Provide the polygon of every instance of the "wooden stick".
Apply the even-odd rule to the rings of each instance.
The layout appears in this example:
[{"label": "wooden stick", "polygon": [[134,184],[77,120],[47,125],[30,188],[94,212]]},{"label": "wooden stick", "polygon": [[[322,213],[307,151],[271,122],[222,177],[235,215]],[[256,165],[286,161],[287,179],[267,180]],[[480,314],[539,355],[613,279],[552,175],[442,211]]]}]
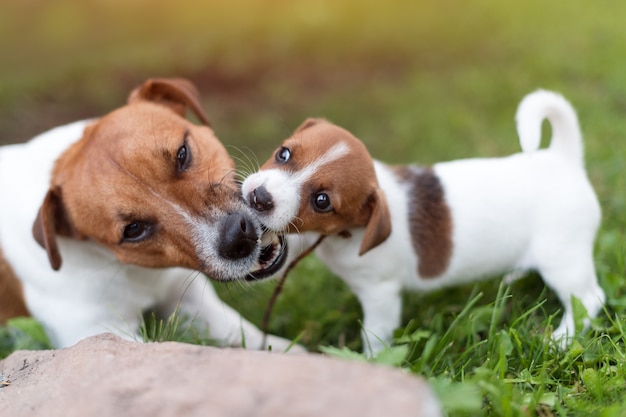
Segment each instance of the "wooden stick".
[{"label": "wooden stick", "polygon": [[262,350],[266,349],[266,344],[270,317],[275,303],[284,286],[284,284],[288,275],[291,271],[300,261],[311,253],[316,249],[326,236],[321,234],[320,237],[316,240],[314,244],[304,251],[295,259],[289,264],[283,274],[275,288],[271,298],[266,309],[262,323],[263,337]]}]

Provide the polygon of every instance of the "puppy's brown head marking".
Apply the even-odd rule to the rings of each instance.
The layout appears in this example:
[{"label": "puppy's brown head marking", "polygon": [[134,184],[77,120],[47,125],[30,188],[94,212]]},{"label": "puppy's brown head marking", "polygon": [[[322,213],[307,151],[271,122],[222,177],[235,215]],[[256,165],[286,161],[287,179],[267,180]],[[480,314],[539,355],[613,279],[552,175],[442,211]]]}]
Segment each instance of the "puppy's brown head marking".
[{"label": "puppy's brown head marking", "polygon": [[378,184],[372,159],[364,145],[348,131],[322,119],[307,119],[276,151],[273,157],[262,166],[262,170],[275,169],[289,172],[292,182],[298,186],[301,194],[296,216],[289,231],[313,231],[328,235],[344,234],[347,229],[365,226],[365,233],[360,248],[361,255],[385,241],[391,232],[391,221],[386,199]]},{"label": "puppy's brown head marking", "polygon": [[410,185],[409,222],[413,246],[418,258],[418,274],[424,278],[435,278],[446,271],[453,251],[452,234],[452,219],[450,210],[445,200],[444,190],[438,178],[431,169],[422,169],[412,166],[394,167],[394,172],[399,180]]},{"label": "puppy's brown head marking", "polygon": [[[243,209],[234,177],[234,163],[209,127],[193,124],[184,118],[185,109],[189,108],[207,125],[208,119],[200,107],[198,92],[189,81],[176,79],[151,79],[131,93],[128,104],[97,120],[85,129],[83,137],[68,149],[56,162],[51,179],[51,184],[33,227],[33,236],[46,250],[52,267],[59,270],[61,261],[56,235],[95,240],[112,251],[120,261],[148,267],[182,266],[197,269],[208,261],[198,254],[199,233],[214,224],[216,212],[233,212]],[[214,271],[204,270],[209,275]]]}]

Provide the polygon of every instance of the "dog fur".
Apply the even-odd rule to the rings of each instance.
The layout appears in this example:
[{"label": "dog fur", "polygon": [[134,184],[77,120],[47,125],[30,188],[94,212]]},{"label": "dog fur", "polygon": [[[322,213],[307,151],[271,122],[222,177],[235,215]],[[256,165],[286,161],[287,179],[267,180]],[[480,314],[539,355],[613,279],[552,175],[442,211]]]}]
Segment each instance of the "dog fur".
[{"label": "dog fur", "polygon": [[[412,165],[391,166],[372,159],[363,144],[349,132],[324,120],[310,119],[303,123],[258,171],[245,180],[242,189],[249,204],[257,210],[263,223],[273,230],[300,234],[289,238],[293,255],[299,247],[307,247],[320,233],[328,236],[316,251],[317,256],[348,284],[361,302],[364,315],[363,343],[375,354],[392,340],[392,332],[400,323],[402,289],[427,291],[518,271],[536,270],[564,305],[564,317],[552,336],[564,344],[575,329],[571,296],[579,298],[592,318],[600,311],[605,296],[597,281],[592,255],[595,236],[601,219],[601,209],[584,168],[582,136],[575,111],[563,97],[554,93],[540,90],[525,97],[517,109],[517,125],[523,152],[502,158],[469,159],[438,163],[428,169]],[[542,120],[550,120],[553,134],[549,148],[539,150]]]},{"label": "dog fur", "polygon": [[[154,308],[166,316],[177,309],[184,315],[208,326],[211,336],[225,344],[262,348],[262,333],[218,298],[205,275],[219,281],[259,279],[280,267],[286,258],[281,240],[270,234],[263,235],[255,213],[244,204],[234,175],[235,165],[215,135],[199,102],[199,95],[192,83],[182,79],[150,79],[130,94],[128,104],[98,119],[81,121],[55,128],[25,143],[0,147],[0,248],[4,256],[0,261],[0,319],[5,319],[29,312],[42,323],[56,347],[68,346],[87,336],[106,331],[131,339],[137,339],[143,311]],[[269,344],[276,350],[284,350],[290,342],[271,336]],[[184,117],[186,109],[191,109],[204,125],[193,124]]]}]

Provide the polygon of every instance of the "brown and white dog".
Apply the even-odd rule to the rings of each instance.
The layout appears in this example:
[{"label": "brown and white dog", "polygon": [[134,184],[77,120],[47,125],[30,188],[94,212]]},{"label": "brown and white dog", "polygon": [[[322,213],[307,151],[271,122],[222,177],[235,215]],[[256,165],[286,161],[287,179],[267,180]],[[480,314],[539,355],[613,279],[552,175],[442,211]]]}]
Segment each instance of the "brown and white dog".
[{"label": "brown and white dog", "polygon": [[[218,298],[204,274],[218,281],[254,280],[273,274],[286,260],[283,239],[271,234],[263,235],[256,214],[244,203],[234,176],[235,164],[213,132],[199,103],[199,94],[190,82],[180,79],[151,79],[132,92],[126,105],[101,118],[73,123],[53,129],[24,144],[0,147],[0,255],[0,316],[0,320],[29,312],[42,322],[56,347],[68,346],[87,336],[106,331],[131,339],[137,338],[142,311],[153,307],[168,315],[178,307],[182,313],[208,326],[212,337],[226,344],[261,348],[262,333]],[[284,350],[290,342],[273,336],[269,343],[275,349]],[[187,107],[205,124],[197,125],[184,118]]]},{"label": "brown and white dog", "polygon": [[[575,330],[571,297],[576,295],[582,302],[591,318],[599,312],[605,297],[597,282],[592,256],[594,240],[601,216],[600,206],[584,169],[582,138],[575,111],[562,96],[546,91],[538,91],[527,96],[520,104],[517,114],[517,125],[523,152],[505,158],[469,159],[435,164],[432,168],[387,165],[372,159],[363,144],[349,132],[324,120],[310,119],[304,122],[261,168],[243,182],[242,191],[265,225],[273,230],[302,233],[299,237],[310,243],[321,233],[328,236],[316,251],[317,256],[348,284],[361,302],[364,314],[363,344],[376,352],[392,340],[392,332],[400,323],[402,289],[425,291],[513,272],[537,270],[548,286],[555,291],[564,307],[564,317],[552,336],[563,343]],[[553,135],[549,149],[539,150],[542,120],[551,121]],[[291,251],[307,244],[291,244]]]}]

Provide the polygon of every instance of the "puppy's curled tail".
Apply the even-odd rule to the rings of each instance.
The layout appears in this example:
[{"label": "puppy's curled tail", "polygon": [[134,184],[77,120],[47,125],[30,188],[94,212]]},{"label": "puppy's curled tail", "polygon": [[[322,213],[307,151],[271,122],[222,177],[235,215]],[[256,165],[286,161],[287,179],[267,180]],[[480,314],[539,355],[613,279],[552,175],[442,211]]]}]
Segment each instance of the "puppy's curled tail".
[{"label": "puppy's curled tail", "polygon": [[583,145],[582,136],[575,110],[567,100],[559,94],[544,90],[538,90],[525,96],[519,105],[516,116],[517,128],[521,146],[524,152],[532,152],[539,148],[541,137],[541,125],[544,119],[548,118],[552,129],[552,136],[549,148],[552,151],[562,155],[578,164],[583,164]]}]

